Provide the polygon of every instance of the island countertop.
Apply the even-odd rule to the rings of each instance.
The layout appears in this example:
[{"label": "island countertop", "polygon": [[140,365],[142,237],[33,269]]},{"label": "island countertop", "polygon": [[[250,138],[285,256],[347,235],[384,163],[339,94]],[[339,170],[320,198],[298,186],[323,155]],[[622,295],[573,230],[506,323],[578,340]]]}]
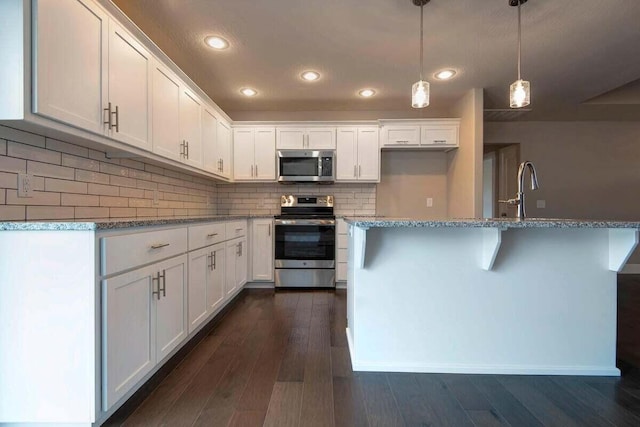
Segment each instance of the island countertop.
[{"label": "island countertop", "polygon": [[184,225],[211,222],[239,220],[259,218],[273,218],[273,215],[218,215],[218,216],[183,218],[160,218],[138,219],[118,221],[98,221],[94,222],[88,221],[44,221],[32,222],[28,221],[12,222],[0,222],[0,231],[63,231],[112,230],[128,228],[173,225]]},{"label": "island countertop", "polygon": [[430,219],[421,219],[386,217],[354,217],[346,216],[344,219],[347,224],[362,228],[404,228],[408,227],[423,228],[497,228],[504,229],[515,228],[519,229],[526,228],[617,228],[640,229],[640,221],[591,220],[577,219],[533,218],[522,220],[515,218],[490,218],[486,219],[474,218]]}]

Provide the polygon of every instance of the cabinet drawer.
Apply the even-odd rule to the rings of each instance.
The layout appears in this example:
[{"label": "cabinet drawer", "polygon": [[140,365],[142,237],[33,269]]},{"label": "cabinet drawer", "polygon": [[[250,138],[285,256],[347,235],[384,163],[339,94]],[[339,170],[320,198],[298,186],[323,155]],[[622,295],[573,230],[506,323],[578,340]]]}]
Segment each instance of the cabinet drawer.
[{"label": "cabinet drawer", "polygon": [[233,239],[237,237],[246,236],[247,232],[247,221],[233,221],[226,223],[226,239]]},{"label": "cabinet drawer", "polygon": [[402,127],[388,127],[386,130],[386,137],[382,144],[385,146],[418,146],[420,141],[420,126],[404,126]]},{"label": "cabinet drawer", "polygon": [[457,127],[453,126],[442,126],[434,127],[430,126],[426,127],[422,126],[421,145],[426,146],[438,146],[443,145],[458,146]]},{"label": "cabinet drawer", "polygon": [[167,258],[187,251],[187,227],[180,228],[143,232],[111,237],[104,237],[100,239],[101,249],[101,275],[108,275]]},{"label": "cabinet drawer", "polygon": [[337,234],[340,235],[342,234],[345,235],[347,234],[348,230],[347,231],[348,226],[344,219],[338,219],[337,222]]},{"label": "cabinet drawer", "polygon": [[189,227],[188,235],[189,237],[189,250],[192,250],[200,248],[226,240],[226,226],[224,222],[217,222],[201,225],[193,226]]},{"label": "cabinet drawer", "polygon": [[337,248],[340,249],[344,249],[348,248],[348,236],[345,234],[338,234],[337,237]]}]

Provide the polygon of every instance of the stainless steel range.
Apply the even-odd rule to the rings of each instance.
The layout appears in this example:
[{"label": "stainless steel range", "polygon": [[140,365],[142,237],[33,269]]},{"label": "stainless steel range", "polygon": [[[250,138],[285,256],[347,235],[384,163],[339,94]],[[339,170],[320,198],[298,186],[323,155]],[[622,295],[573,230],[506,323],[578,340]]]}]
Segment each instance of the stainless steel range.
[{"label": "stainless steel range", "polygon": [[275,287],[335,287],[335,218],[333,208],[333,196],[318,196],[282,195],[281,200],[281,215],[275,217]]}]

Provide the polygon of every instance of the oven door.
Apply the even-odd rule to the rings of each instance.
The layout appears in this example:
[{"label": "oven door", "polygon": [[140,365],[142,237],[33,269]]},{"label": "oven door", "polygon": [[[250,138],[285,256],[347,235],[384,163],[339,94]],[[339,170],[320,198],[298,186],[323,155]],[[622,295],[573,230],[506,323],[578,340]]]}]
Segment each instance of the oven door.
[{"label": "oven door", "polygon": [[299,268],[303,269],[320,268],[335,268],[335,220],[275,220],[275,268]]}]

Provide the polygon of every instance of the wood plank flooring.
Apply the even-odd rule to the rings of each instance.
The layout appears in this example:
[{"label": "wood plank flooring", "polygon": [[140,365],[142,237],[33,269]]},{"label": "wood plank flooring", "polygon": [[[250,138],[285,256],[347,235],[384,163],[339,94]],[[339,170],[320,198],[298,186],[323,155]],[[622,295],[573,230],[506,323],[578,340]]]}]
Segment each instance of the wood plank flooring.
[{"label": "wood plank flooring", "polygon": [[[244,292],[237,303],[218,324],[183,360],[121,425],[128,426],[350,426],[640,426],[640,375],[632,369],[624,378],[383,373],[354,373],[351,368],[345,335],[346,317],[346,294],[342,291],[278,291],[251,290]],[[111,420],[107,425],[119,425]]]}]

